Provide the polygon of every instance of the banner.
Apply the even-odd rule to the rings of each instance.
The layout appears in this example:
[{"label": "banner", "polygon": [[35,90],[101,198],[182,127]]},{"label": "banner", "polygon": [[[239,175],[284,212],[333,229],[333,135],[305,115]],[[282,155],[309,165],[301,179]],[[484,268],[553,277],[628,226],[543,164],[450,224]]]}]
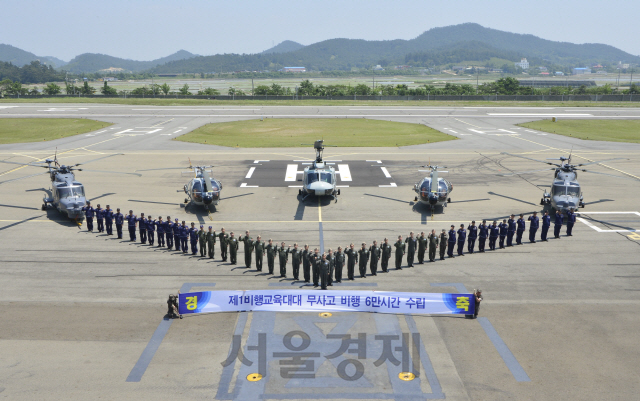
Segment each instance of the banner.
[{"label": "banner", "polygon": [[473,294],[427,293],[394,292],[376,291],[348,291],[286,290],[249,290],[245,291],[210,291],[179,294],[179,314],[254,311],[287,312],[370,312],[404,314],[473,314],[475,309],[475,300]]}]

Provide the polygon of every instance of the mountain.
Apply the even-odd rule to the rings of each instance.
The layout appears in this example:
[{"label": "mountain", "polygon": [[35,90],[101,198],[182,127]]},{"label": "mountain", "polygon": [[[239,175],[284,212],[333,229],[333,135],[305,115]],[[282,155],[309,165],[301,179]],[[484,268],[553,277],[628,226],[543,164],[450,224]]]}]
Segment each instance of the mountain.
[{"label": "mountain", "polygon": [[58,68],[66,64],[65,61],[49,56],[37,56],[34,54],[10,45],[4,44],[0,44],[0,61],[9,62],[19,67],[28,64],[32,61],[38,60],[44,64],[51,65]]},{"label": "mountain", "polygon": [[74,73],[89,72],[94,72],[111,68],[120,68],[127,72],[137,72],[150,69],[168,62],[180,60],[186,60],[198,56],[184,50],[180,51],[165,57],[150,61],[139,61],[119,58],[107,55],[94,53],[85,53],[75,57],[66,65],[64,69]]},{"label": "mountain", "polygon": [[[640,57],[632,55],[612,46],[603,44],[577,44],[547,40],[531,35],[518,34],[496,30],[473,23],[456,25],[430,29],[412,40],[371,41],[340,38],[327,40],[286,52],[272,52],[280,45],[259,54],[223,54],[170,62],[152,69],[156,73],[204,72],[215,71],[224,72],[248,70],[253,71],[278,69],[288,65],[304,66],[309,70],[350,70],[354,68],[371,68],[374,64],[389,65],[405,64],[411,59],[409,55],[420,53],[422,59],[447,60],[441,64],[456,63],[466,61],[480,61],[495,58],[517,61],[522,57],[538,60],[567,67],[588,65],[592,63],[609,64],[620,61],[631,63],[640,63]],[[482,60],[466,58],[474,53],[473,46],[479,46],[477,50],[482,50]],[[420,65],[414,62],[409,64]]]},{"label": "mountain", "polygon": [[261,52],[261,54],[280,53],[285,53],[295,51],[300,49],[305,46],[301,44],[290,40],[286,40],[271,48]]}]

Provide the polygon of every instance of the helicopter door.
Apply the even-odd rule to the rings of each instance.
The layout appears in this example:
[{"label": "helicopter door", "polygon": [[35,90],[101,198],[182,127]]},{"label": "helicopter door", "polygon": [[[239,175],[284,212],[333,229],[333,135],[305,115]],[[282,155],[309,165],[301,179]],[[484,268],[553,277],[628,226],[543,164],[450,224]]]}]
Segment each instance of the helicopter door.
[{"label": "helicopter door", "polygon": [[193,201],[202,202],[202,184],[200,180],[193,180],[192,191],[192,198],[195,200]]},{"label": "helicopter door", "polygon": [[430,192],[430,180],[428,179],[424,179],[420,185],[420,196],[426,199],[428,196]]}]

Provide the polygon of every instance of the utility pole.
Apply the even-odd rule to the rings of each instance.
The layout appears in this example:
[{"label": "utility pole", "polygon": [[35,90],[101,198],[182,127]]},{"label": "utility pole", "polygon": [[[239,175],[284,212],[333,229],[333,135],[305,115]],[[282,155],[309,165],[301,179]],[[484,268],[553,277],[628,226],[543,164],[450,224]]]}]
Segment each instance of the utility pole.
[{"label": "utility pole", "polygon": [[476,90],[476,95],[478,94],[478,90],[479,76],[479,70],[476,66],[477,77]]},{"label": "utility pole", "polygon": [[252,77],[252,97],[254,94],[254,80]]}]

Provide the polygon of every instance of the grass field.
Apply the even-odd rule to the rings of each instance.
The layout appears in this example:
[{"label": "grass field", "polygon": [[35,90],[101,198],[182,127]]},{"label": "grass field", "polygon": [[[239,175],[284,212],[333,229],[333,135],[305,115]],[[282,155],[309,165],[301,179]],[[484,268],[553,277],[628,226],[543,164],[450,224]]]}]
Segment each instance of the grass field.
[{"label": "grass field", "polygon": [[256,120],[241,121],[226,123],[214,123],[206,125],[174,139],[182,141],[234,147],[260,148],[265,147],[298,147],[311,146],[302,144],[312,144],[315,140],[324,139],[326,144],[344,147],[386,147],[403,146],[451,140],[456,138],[420,124],[403,123],[362,119],[265,119],[264,121]]},{"label": "grass field", "polygon": [[112,125],[111,123],[85,119],[34,118],[28,119],[0,118],[0,144],[21,143],[28,142],[47,141],[76,135],[97,130]]},{"label": "grass field", "polygon": [[519,124],[519,126],[546,132],[588,140],[619,142],[640,143],[640,120],[560,120],[554,123],[550,120],[541,120],[534,122]]}]

